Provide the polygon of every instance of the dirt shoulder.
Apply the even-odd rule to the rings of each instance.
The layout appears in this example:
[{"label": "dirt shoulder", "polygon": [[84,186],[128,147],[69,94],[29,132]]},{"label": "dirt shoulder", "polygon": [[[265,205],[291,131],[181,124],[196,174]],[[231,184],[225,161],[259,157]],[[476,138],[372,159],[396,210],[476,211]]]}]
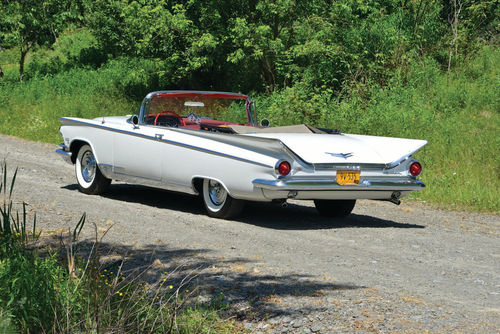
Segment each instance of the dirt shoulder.
[{"label": "dirt shoulder", "polygon": [[[124,183],[114,183],[106,196],[88,196],[78,192],[73,168],[56,155],[54,146],[0,135],[0,159],[6,159],[11,176],[15,167],[19,167],[15,190],[15,201],[28,203],[31,213],[36,212],[39,226],[45,230],[57,231],[73,227],[84,211],[89,218],[85,233],[92,234],[91,222],[95,223],[99,231],[113,225],[105,240],[122,257],[126,257],[130,263],[155,263],[156,270],[167,271],[178,267],[178,275],[197,273],[197,285],[202,289],[201,300],[222,291],[247,329],[257,332],[354,332],[373,331],[396,332],[475,332],[496,333],[500,332],[500,220],[499,216],[439,210],[404,203],[400,206],[382,202],[360,201],[351,216],[341,221],[332,221],[319,216],[309,202],[294,201],[286,210],[277,205],[250,203],[239,220],[229,221],[207,218],[197,198]],[[152,269],[147,279],[154,281],[159,275]]]}]

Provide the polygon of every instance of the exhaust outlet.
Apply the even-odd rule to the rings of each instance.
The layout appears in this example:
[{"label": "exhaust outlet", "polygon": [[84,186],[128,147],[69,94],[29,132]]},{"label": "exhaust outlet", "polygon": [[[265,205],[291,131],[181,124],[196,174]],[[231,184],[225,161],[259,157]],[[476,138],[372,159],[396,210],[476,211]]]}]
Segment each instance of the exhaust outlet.
[{"label": "exhaust outlet", "polygon": [[401,192],[397,191],[396,191],[392,193],[391,198],[389,201],[397,205],[400,205],[401,201],[399,199],[401,195]]}]

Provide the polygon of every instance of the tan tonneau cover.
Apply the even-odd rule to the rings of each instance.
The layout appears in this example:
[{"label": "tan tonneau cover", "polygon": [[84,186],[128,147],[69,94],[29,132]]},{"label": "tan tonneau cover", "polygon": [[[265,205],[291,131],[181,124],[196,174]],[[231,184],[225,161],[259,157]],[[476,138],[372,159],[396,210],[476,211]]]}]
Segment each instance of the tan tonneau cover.
[{"label": "tan tonneau cover", "polygon": [[228,125],[232,130],[239,134],[262,133],[325,133],[325,132],[313,127],[306,124],[301,124],[299,125],[272,127],[259,128],[255,127],[236,125]]}]

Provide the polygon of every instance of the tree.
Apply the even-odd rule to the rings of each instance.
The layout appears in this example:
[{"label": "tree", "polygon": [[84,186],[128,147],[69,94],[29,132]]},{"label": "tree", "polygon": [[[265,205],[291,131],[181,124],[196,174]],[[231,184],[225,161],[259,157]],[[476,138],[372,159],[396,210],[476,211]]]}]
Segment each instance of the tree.
[{"label": "tree", "polygon": [[448,18],[451,27],[452,35],[452,40],[450,44],[449,56],[448,61],[448,76],[450,71],[453,51],[454,51],[456,57],[458,54],[458,41],[457,43],[459,32],[459,28],[458,30],[460,14],[461,13],[463,4],[461,0],[450,0],[453,10],[451,14]]},{"label": "tree", "polygon": [[49,45],[54,43],[65,22],[69,12],[70,2],[66,0],[50,0],[46,1],[32,0],[0,0],[0,40],[6,47],[18,46],[20,50],[19,69],[19,78],[22,82],[24,75],[24,66],[27,54],[35,46]]},{"label": "tree", "polygon": [[[0,79],[3,79],[4,78],[4,74],[2,69],[0,65]],[[2,51],[2,47],[0,45],[0,53]]]}]

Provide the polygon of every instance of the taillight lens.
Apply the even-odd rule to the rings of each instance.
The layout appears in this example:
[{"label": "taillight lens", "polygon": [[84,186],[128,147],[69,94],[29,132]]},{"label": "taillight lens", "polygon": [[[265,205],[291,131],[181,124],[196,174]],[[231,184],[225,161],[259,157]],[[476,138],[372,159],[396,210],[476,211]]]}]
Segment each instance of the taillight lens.
[{"label": "taillight lens", "polygon": [[284,161],[280,162],[277,169],[278,173],[282,176],[285,176],[289,174],[291,170],[291,165],[287,161]]},{"label": "taillight lens", "polygon": [[415,177],[420,175],[422,171],[422,167],[420,163],[416,162],[413,162],[410,166],[409,171],[411,175]]}]

